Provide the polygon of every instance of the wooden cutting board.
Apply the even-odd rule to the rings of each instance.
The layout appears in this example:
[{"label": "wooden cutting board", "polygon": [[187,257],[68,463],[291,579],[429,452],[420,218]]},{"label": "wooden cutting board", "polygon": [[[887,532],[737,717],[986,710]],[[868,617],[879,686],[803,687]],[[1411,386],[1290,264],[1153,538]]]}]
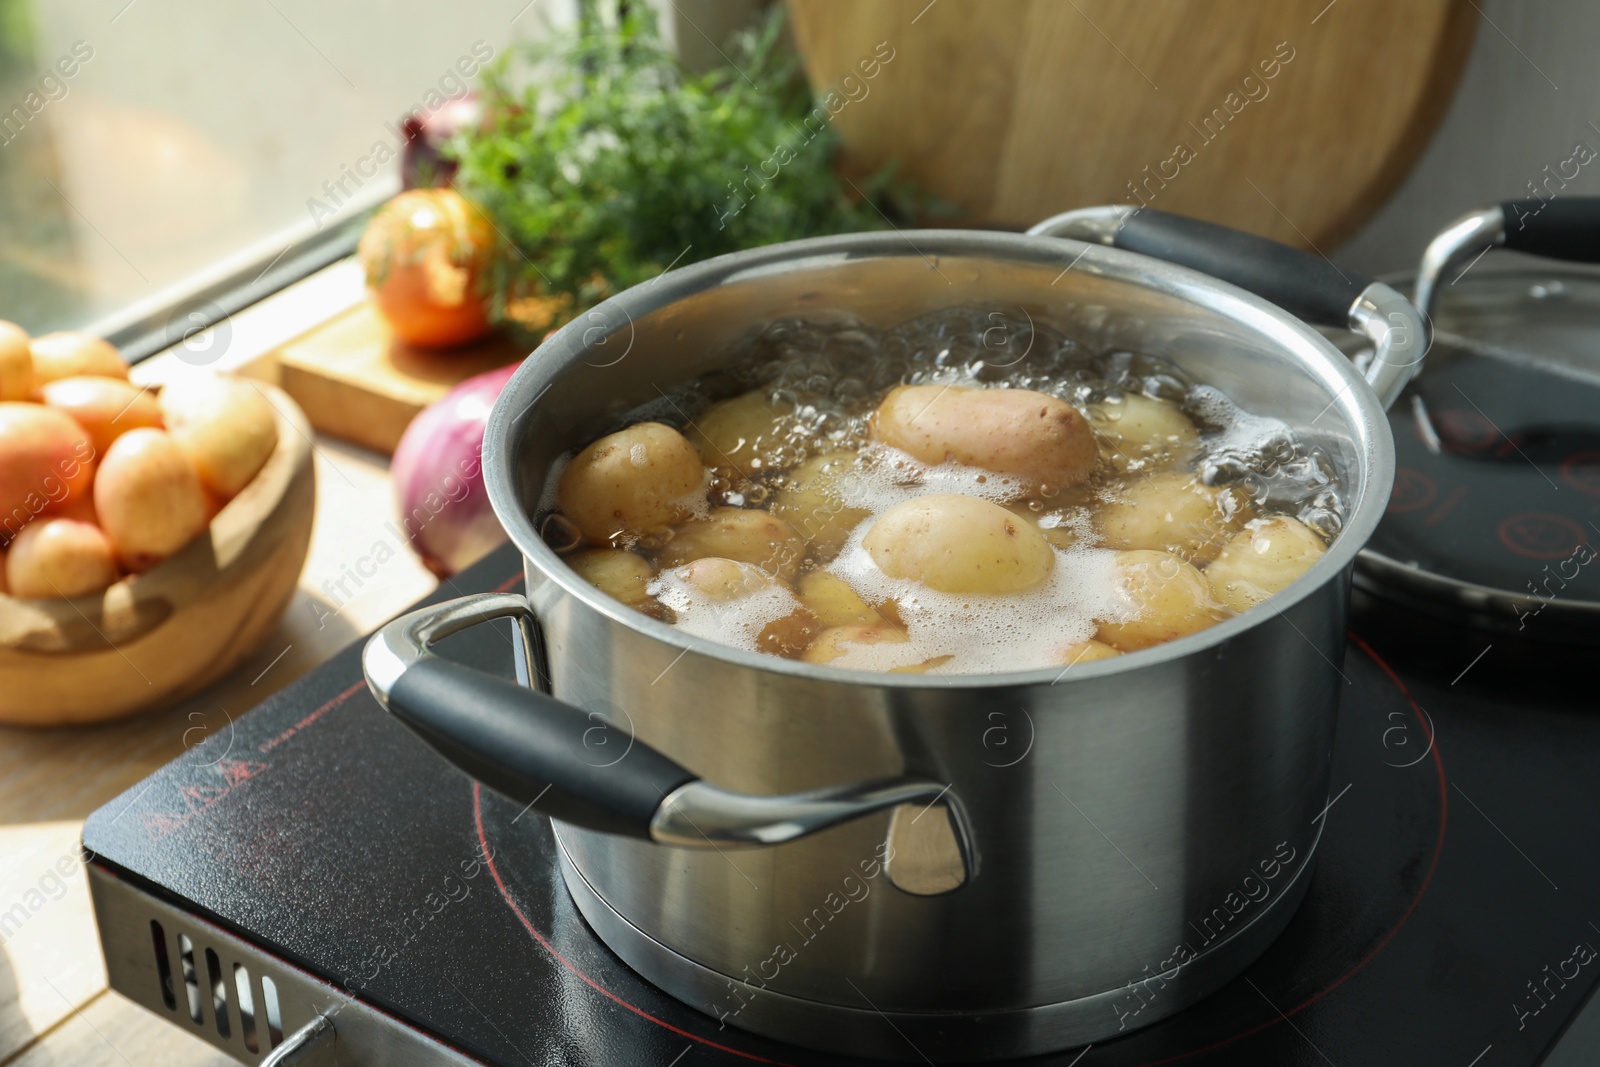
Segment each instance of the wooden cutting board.
[{"label": "wooden cutting board", "polygon": [[1161,0],[884,0],[846,5],[835,0],[788,0],[810,82],[844,142],[848,170],[870,170],[895,161],[901,174],[957,206],[961,224],[1024,228],[1062,210],[1105,203],[1143,203],[1248,229],[1289,243],[1331,249],[1372,214],[1417,160],[1449,102],[1474,36],[1477,10],[1464,0]]},{"label": "wooden cutting board", "polygon": [[467,378],[523,358],[538,344],[532,335],[497,333],[482,341],[456,349],[437,351],[415,348],[395,339],[388,325],[370,301],[364,301],[279,348],[273,355],[278,383],[299,404],[316,430],[385,453],[392,453],[409,423],[417,414]]}]

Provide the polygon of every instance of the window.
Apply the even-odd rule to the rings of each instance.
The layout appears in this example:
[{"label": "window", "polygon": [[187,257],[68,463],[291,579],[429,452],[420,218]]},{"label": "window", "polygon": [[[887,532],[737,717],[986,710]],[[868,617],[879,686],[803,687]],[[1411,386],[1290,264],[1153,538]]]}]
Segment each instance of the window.
[{"label": "window", "polygon": [[364,212],[398,189],[402,117],[465,91],[477,69],[516,39],[536,36],[569,17],[566,0],[397,0],[222,0],[208,4],[137,0],[66,4],[50,0],[0,0],[0,315],[35,333],[78,327],[113,336],[177,315],[220,285],[231,287],[279,272],[319,240],[341,255]]}]

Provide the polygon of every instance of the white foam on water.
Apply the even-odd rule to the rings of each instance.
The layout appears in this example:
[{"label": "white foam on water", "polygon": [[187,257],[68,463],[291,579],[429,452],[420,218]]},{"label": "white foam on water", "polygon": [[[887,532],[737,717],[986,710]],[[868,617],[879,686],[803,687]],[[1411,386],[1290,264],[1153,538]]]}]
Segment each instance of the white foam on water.
[{"label": "white foam on water", "polygon": [[863,523],[828,569],[871,605],[893,600],[908,641],[844,646],[845,653],[831,662],[832,666],[881,671],[920,664],[943,656],[949,659],[928,671],[933,674],[988,673],[1036,668],[1061,663],[1061,652],[1071,645],[1094,637],[1099,622],[1125,619],[1129,608],[1121,590],[1114,551],[1090,547],[1053,548],[1054,561],[1048,578],[1036,588],[1021,593],[1000,595],[951,594],[934,590],[914,580],[892,578],[881,571],[861,543],[871,523]]},{"label": "white foam on water", "polygon": [[715,597],[684,581],[680,573],[686,568],[675,568],[662,572],[647,585],[647,591],[676,613],[676,626],[695,636],[748,651],[760,651],[759,640],[762,630],[770,624],[794,613],[802,607],[797,597],[786,587],[777,583],[753,583],[751,591],[731,599]]}]

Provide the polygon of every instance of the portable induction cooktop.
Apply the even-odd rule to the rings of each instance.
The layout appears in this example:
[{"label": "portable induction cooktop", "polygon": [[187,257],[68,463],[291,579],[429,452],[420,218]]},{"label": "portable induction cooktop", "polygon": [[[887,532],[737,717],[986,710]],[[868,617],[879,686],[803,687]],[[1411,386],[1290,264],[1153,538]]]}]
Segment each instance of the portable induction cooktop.
[{"label": "portable induction cooktop", "polygon": [[[737,1065],[847,1062],[746,1034],[715,1005],[687,1006],[656,990],[617,959],[583,923],[561,879],[549,823],[457,773],[378,709],[364,686],[356,645],[91,816],[84,830],[92,892],[112,988],[248,1064]],[[1161,987],[1130,971],[1129,994],[1115,1005],[1126,1035],[1029,1061],[1047,1065],[1422,1064],[1495,1067],[1595,1062],[1593,1048],[1573,1060],[1577,1033],[1561,1038],[1600,978],[1600,720],[1593,712],[1592,675],[1561,665],[1521,673],[1516,688],[1501,690],[1492,662],[1434,664],[1418,627],[1369,641],[1359,617],[1341,670],[1347,680],[1319,860],[1305,901],[1285,933],[1240,978],[1192,1008],[1141,1030],[1138,1017]],[[510,632],[485,626],[442,642],[440,653],[489,670],[514,671]],[[519,587],[520,558],[506,547],[457,579],[455,593]],[[1190,920],[1196,948],[1235,920],[1271,883],[1259,881]],[[906,1061],[941,1062],[939,1047],[905,1047]]]}]

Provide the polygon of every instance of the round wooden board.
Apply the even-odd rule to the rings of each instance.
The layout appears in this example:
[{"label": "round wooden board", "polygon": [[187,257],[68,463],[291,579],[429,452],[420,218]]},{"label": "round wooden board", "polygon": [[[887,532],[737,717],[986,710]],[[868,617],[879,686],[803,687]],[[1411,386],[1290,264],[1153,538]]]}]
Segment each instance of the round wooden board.
[{"label": "round wooden board", "polygon": [[23,600],[0,595],[0,723],[15,725],[63,725],[108,720],[176,702],[214,682],[254,651],[274,628],[295,588],[308,551],[315,507],[315,485],[310,426],[294,402],[274,386],[256,383],[278,413],[278,445],[256,477],[214,517],[207,532],[153,569],[118,582],[101,594],[71,599]]},{"label": "round wooden board", "polygon": [[1370,216],[1410,169],[1442,116],[1469,52],[1478,13],[1465,0],[1299,0],[1277,3],[1243,0],[886,0],[848,4],[832,0],[789,0],[793,27],[811,83],[843,139],[849,171],[870,171],[894,161],[903,175],[958,207],[960,224],[1024,228],[1060,211],[1104,203],[1140,204],[1221,222],[1305,247],[1331,249]]}]

